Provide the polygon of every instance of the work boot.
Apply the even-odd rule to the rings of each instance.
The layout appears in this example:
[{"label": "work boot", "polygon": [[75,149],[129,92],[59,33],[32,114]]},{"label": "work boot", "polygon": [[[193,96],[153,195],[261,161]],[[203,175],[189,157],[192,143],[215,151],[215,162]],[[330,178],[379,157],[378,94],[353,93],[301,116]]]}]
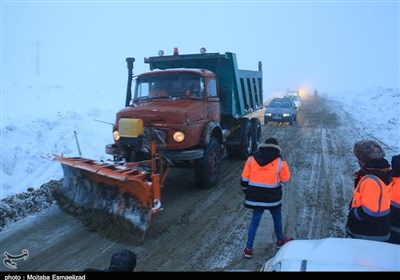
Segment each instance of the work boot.
[{"label": "work boot", "polygon": [[288,242],[293,240],[293,238],[289,237],[284,237],[283,240],[279,241],[276,242],[276,248],[278,248],[278,249],[282,247],[282,246]]},{"label": "work boot", "polygon": [[247,248],[245,248],[243,252],[244,257],[248,259],[250,259],[252,256],[252,250]]}]

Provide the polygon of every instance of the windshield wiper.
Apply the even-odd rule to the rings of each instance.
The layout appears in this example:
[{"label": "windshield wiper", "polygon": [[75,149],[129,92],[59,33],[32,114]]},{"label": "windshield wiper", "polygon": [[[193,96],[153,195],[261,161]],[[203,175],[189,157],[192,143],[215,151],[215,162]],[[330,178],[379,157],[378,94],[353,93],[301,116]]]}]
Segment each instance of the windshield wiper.
[{"label": "windshield wiper", "polygon": [[145,100],[149,100],[150,99],[149,96],[144,96],[137,98],[132,101],[135,102]]},{"label": "windshield wiper", "polygon": [[150,98],[152,99],[172,99],[172,97],[170,96],[157,96],[155,97]]}]

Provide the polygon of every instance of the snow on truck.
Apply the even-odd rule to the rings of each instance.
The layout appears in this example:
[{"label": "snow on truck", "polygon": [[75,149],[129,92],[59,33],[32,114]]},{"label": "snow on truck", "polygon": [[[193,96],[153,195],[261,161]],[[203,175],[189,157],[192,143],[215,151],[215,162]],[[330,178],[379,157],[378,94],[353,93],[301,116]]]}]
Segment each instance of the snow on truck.
[{"label": "snow on truck", "polygon": [[113,156],[113,163],[100,163],[90,159],[57,157],[61,163],[64,171],[63,191],[69,199],[82,206],[97,209],[121,216],[144,231],[149,227],[152,215],[161,209],[161,190],[169,167],[189,167],[193,168],[197,186],[201,188],[210,188],[217,184],[221,160],[225,154],[234,159],[245,159],[253,152],[257,150],[261,135],[261,124],[259,119],[248,117],[253,112],[263,108],[262,65],[259,61],[257,71],[238,69],[235,53],[207,53],[203,47],[199,54],[180,54],[175,47],[173,55],[166,55],[160,50],[159,55],[143,59],[151,67],[149,72],[133,75],[134,58],[127,58],[128,80],[125,107],[116,114],[116,121],[113,127],[114,143],[106,145],[106,153]]}]

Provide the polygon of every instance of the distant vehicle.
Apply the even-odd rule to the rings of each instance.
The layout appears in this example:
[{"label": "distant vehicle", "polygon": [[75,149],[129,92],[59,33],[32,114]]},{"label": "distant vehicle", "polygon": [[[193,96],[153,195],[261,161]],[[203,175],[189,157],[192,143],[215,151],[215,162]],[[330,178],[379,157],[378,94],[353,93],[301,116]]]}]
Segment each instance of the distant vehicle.
[{"label": "distant vehicle", "polygon": [[300,92],[297,90],[292,90],[288,89],[286,94],[289,95],[295,95],[300,96]]},{"label": "distant vehicle", "polygon": [[283,272],[286,271],[400,271],[400,245],[392,244],[379,241],[375,241],[345,238],[323,238],[325,239],[307,240],[294,240],[287,243],[279,249],[275,256],[267,261],[261,269],[262,272],[279,271]]},{"label": "distant vehicle", "polygon": [[292,99],[288,98],[274,98],[266,107],[264,115],[264,122],[266,125],[270,122],[288,122],[291,126],[295,120],[296,122],[297,116],[297,108],[295,104]]},{"label": "distant vehicle", "polygon": [[284,98],[288,98],[292,99],[296,106],[298,110],[300,109],[301,105],[301,99],[299,95],[287,94],[288,95],[284,95]]}]

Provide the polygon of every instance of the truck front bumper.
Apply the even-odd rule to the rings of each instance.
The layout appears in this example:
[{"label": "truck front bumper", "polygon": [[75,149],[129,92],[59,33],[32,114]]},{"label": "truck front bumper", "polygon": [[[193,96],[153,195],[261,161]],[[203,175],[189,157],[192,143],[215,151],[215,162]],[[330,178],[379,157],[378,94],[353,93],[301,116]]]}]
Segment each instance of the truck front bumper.
[{"label": "truck front bumper", "polygon": [[[204,149],[198,148],[200,149],[173,151],[161,151],[160,153],[165,157],[172,161],[180,161],[195,160],[203,157],[204,153]],[[120,156],[123,154],[123,150],[115,145],[116,144],[108,144],[105,149],[106,153],[115,156]]]},{"label": "truck front bumper", "polygon": [[162,151],[162,155],[172,161],[176,161],[195,160],[203,157],[204,153],[204,149],[194,149],[194,150],[174,151]]}]

